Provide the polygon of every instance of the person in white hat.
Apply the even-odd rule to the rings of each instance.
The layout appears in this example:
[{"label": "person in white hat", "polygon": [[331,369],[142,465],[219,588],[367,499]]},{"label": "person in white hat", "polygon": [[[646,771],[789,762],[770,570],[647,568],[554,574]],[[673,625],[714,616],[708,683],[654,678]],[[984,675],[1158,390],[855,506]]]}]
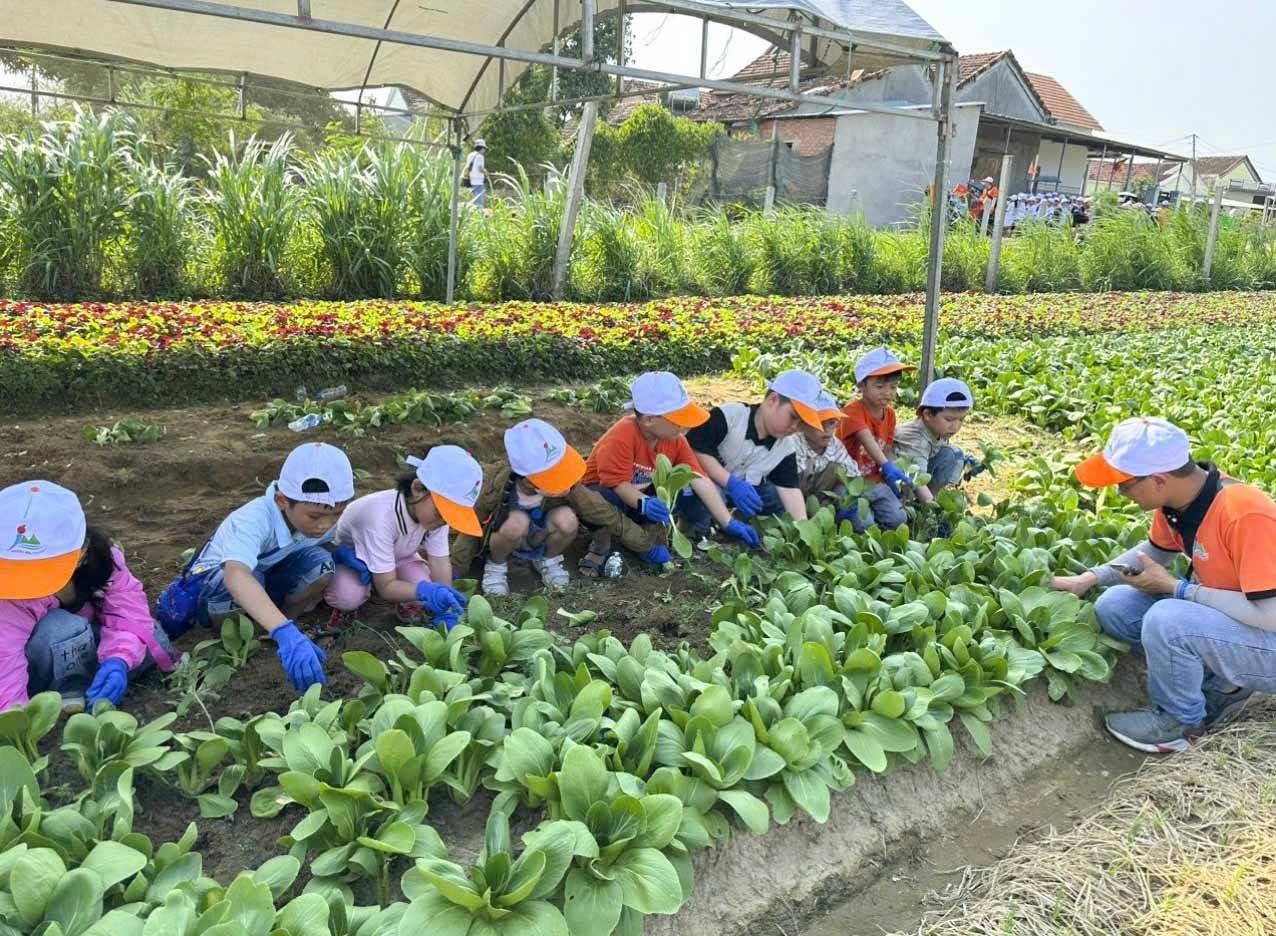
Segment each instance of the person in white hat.
[{"label": "person in white hat", "polygon": [[688,485],[727,534],[753,548],[761,545],[757,533],[747,523],[734,519],[688,441],[687,433],[710,418],[709,413],[691,400],[683,384],[674,374],[664,371],[643,373],[631,383],[631,401],[625,406],[633,412],[616,422],[592,449],[574,507],[581,520],[592,532],[590,548],[580,564],[580,572],[588,578],[601,574],[614,536],[626,547],[654,565],[663,566],[672,560],[666,541],[668,528],[675,522],[668,506],[655,496],[652,480],[658,455],[664,454],[674,466],[685,465],[697,474]]},{"label": "person in white hat", "polygon": [[396,487],[359,497],[343,513],[336,526],[332,553],[337,566],[323,598],[333,610],[329,625],[335,631],[351,624],[355,613],[374,595],[395,606],[400,623],[415,623],[425,611],[450,630],[468,602],[464,595],[452,587],[452,565],[449,555],[449,530],[472,535],[481,530],[474,507],[484,478],[480,465],[469,453],[456,445],[435,445],[421,458],[410,456],[405,460],[410,469],[398,477]]},{"label": "person in white hat", "polygon": [[151,617],[143,585],[131,574],[118,547],[103,532],[87,525],[80,503],[73,492],[47,481],[33,479],[0,490],[0,711],[24,704],[34,694],[49,690],[62,693],[64,707],[77,708],[103,701],[119,706],[132,676],[155,664],[168,671],[173,667],[173,650]]},{"label": "person in white hat", "polygon": [[834,397],[825,390],[818,399],[818,413],[822,426],[818,429],[803,422],[799,431],[795,436],[795,454],[801,491],[805,497],[838,497],[845,493],[844,477],[854,478],[860,475],[858,466],[850,456],[837,434],[843,414]]},{"label": "person in white hat", "polygon": [[[761,402],[751,405],[740,402],[723,404],[712,409],[708,420],[688,433],[688,440],[710,480],[744,518],[760,515],[786,512],[796,520],[807,519],[805,496],[801,492],[796,455],[796,435],[803,424],[822,430],[823,424],[819,413],[823,389],[817,377],[800,370],[785,370],[767,383],[767,393]],[[677,508],[700,537],[707,534],[712,516],[709,504],[694,491],[681,496]]]},{"label": "person in white hat", "polygon": [[231,513],[157,601],[157,615],[166,632],[175,638],[195,625],[214,626],[233,613],[245,612],[273,638],[284,671],[298,693],[325,680],[323,666],[327,656],[295,626],[295,617],[317,606],[332,578],[337,560],[324,546],[332,540],[338,519],[354,494],[354,472],[344,451],[326,443],[307,443],[294,449],[284,461],[278,480],[268,485],[264,494]]},{"label": "person in white hat", "polygon": [[462,171],[463,184],[467,184],[471,188],[473,195],[473,204],[480,208],[486,207],[487,175],[485,167],[486,144],[484,139],[480,138],[474,141],[474,149],[469,155]]},{"label": "person in white hat", "polygon": [[862,474],[874,486],[866,493],[872,517],[853,517],[856,529],[860,530],[874,523],[884,528],[893,529],[908,522],[900,500],[906,489],[912,486],[911,478],[891,460],[896,432],[896,415],[892,404],[897,394],[902,374],[918,368],[903,363],[886,348],[882,347],[864,354],[855,365],[854,374],[860,397],[846,406],[839,434]]},{"label": "person in white hat", "polygon": [[509,595],[508,566],[511,557],[531,562],[547,589],[558,590],[570,585],[570,578],[562,555],[575,538],[580,524],[568,499],[585,473],[585,462],[576,449],[569,445],[559,430],[542,419],[526,419],[504,432],[505,462],[485,469],[483,487],[475,507],[482,526],[476,532],[464,531],[453,539],[452,563],[463,575],[478,555],[487,552],[480,586],[484,594],[498,597]]},{"label": "person in white hat", "polygon": [[[1111,714],[1105,719],[1109,732],[1128,745],[1149,752],[1183,751],[1203,732],[1236,716],[1254,691],[1276,692],[1276,503],[1260,489],[1224,476],[1214,464],[1193,460],[1186,432],[1161,418],[1133,418],[1116,425],[1103,451],[1077,466],[1077,479],[1090,488],[1111,486],[1154,515],[1147,540],[1114,560],[1077,575],[1054,577],[1052,587],[1081,596],[1098,586],[1106,587],[1094,607],[1103,631],[1145,655],[1151,708]],[[1191,578],[1177,578],[1167,569],[1180,554],[1191,558]]]},{"label": "person in white hat", "polygon": [[926,386],[917,409],[917,417],[897,429],[894,453],[930,475],[929,486],[917,486],[915,490],[920,500],[929,503],[942,488],[959,485],[967,468],[976,464],[977,460],[966,455],[950,442],[973,407],[973,395],[967,384],[955,378],[939,378]]}]

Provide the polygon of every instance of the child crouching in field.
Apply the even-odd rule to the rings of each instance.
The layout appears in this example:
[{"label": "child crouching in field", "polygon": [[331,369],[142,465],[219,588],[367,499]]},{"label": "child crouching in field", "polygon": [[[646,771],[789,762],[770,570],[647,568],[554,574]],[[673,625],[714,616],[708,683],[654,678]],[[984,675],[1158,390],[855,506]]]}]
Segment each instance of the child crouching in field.
[{"label": "child crouching in field", "polygon": [[591,450],[583,482],[586,491],[577,502],[577,513],[593,534],[589,550],[580,565],[582,574],[594,578],[601,574],[614,536],[618,536],[624,546],[658,567],[672,561],[665,538],[673,520],[669,507],[655,496],[653,477],[657,457],[663,453],[674,466],[687,465],[697,474],[688,487],[725,532],[753,549],[761,545],[757,533],[747,523],[734,519],[715,486],[708,478],[684,434],[709,419],[709,413],[691,401],[680,380],[670,372],[651,372],[638,376],[631,385],[631,402],[625,405],[634,411],[614,424]]},{"label": "child crouching in field", "polygon": [[464,575],[476,556],[486,552],[481,588],[485,596],[508,596],[508,563],[511,556],[531,562],[547,589],[560,590],[571,583],[562,555],[575,537],[578,529],[577,515],[566,499],[574,494],[586,470],[584,460],[555,427],[540,419],[528,419],[507,430],[504,437],[507,462],[485,470],[483,487],[475,506],[482,525],[477,531],[461,531],[452,545],[452,564]]},{"label": "child crouching in field", "polygon": [[977,461],[951,444],[951,439],[959,430],[973,406],[973,395],[965,383],[954,378],[942,378],[931,383],[924,390],[917,411],[917,417],[899,428],[895,440],[895,453],[930,474],[929,486],[916,489],[920,500],[929,502],[943,488],[960,484],[966,469]]},{"label": "child crouching in field", "polygon": [[337,567],[323,598],[333,610],[330,627],[336,629],[349,625],[355,613],[374,593],[382,600],[395,604],[400,622],[414,623],[425,610],[450,629],[467,603],[466,597],[452,587],[452,565],[447,542],[450,528],[464,536],[482,532],[474,506],[484,477],[481,467],[469,453],[455,445],[438,445],[430,448],[423,458],[410,457],[405,460],[411,469],[399,477],[396,487],[360,497],[346,509],[336,527],[333,554]]},{"label": "child crouching in field", "polygon": [[102,532],[87,526],[80,503],[72,492],[46,481],[28,481],[0,490],[0,528],[14,538],[0,559],[0,711],[26,704],[31,696],[49,689],[62,693],[64,705],[93,704],[104,700],[119,706],[132,676],[156,664],[165,672],[173,668],[174,654],[162,630],[152,620],[143,587],[127,568],[122,551]]},{"label": "child crouching in field", "polygon": [[817,400],[817,414],[822,424],[817,428],[804,422],[795,438],[795,454],[800,486],[803,496],[820,499],[837,498],[845,492],[843,477],[856,477],[860,475],[859,467],[849,454],[843,442],[836,435],[844,414],[833,397],[823,390]]},{"label": "child crouching in field", "polygon": [[349,459],[340,448],[322,443],[308,443],[293,450],[283,464],[278,480],[270,484],[262,495],[231,513],[189,563],[181,575],[161,594],[157,607],[158,618],[169,636],[179,636],[197,623],[213,627],[233,613],[245,612],[274,639],[282,667],[298,693],[326,680],[323,669],[326,655],[296,627],[295,617],[317,606],[332,579],[335,566],[333,554],[323,547],[333,539],[337,521],[354,494],[354,475]]}]

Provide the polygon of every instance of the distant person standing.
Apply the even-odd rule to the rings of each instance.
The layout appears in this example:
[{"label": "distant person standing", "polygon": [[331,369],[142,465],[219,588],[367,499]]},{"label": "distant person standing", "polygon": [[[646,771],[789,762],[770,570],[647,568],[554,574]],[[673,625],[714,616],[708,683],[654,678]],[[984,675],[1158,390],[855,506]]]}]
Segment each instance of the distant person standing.
[{"label": "distant person standing", "polygon": [[462,175],[463,179],[467,181],[473,193],[473,203],[482,208],[486,206],[487,176],[485,165],[486,143],[481,137],[475,141],[474,150],[467,159]]}]

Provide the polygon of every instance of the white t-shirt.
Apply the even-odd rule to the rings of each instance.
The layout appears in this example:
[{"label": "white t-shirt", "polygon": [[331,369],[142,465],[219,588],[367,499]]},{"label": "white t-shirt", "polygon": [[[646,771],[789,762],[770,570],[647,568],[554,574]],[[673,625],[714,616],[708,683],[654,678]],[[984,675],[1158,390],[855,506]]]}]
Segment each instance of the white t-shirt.
[{"label": "white t-shirt", "polygon": [[476,151],[471,154],[469,161],[470,171],[470,180],[471,186],[477,186],[482,185],[485,181],[485,157],[483,153]]},{"label": "white t-shirt", "polygon": [[373,574],[394,572],[398,562],[417,556],[424,540],[426,555],[433,557],[449,556],[448,537],[450,529],[445,525],[429,534],[415,521],[397,488],[366,495],[347,506],[338,523],[334,542],[338,545],[353,546],[357,555]]}]

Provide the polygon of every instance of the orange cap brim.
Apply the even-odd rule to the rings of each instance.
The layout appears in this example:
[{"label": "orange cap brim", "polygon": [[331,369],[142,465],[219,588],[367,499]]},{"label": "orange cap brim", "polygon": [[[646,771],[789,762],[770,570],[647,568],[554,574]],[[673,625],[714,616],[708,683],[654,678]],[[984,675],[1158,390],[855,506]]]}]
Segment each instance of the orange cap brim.
[{"label": "orange cap brim", "polygon": [[1132,479],[1134,476],[1117,470],[1107,462],[1101,452],[1084,461],[1077,466],[1075,472],[1078,479],[1083,485],[1093,488],[1098,488],[1121,484]]},{"label": "orange cap brim", "polygon": [[695,403],[690,403],[678,410],[662,415],[669,421],[682,428],[694,428],[707,422],[710,417],[709,412]]},{"label": "orange cap brim", "polygon": [[795,411],[806,424],[821,430],[823,429],[823,420],[820,412],[814,408],[795,399],[789,399]]},{"label": "orange cap brim", "polygon": [[822,423],[834,420],[839,421],[845,417],[845,413],[840,409],[820,410],[817,414]]},{"label": "orange cap brim", "polygon": [[586,470],[586,463],[580,454],[572,446],[567,446],[566,452],[557,464],[545,471],[530,475],[526,478],[538,489],[548,495],[558,495],[567,492],[583,478]]},{"label": "orange cap brim", "polygon": [[918,370],[917,366],[900,363],[887,365],[866,375],[866,377],[879,377],[897,373]]},{"label": "orange cap brim", "polygon": [[46,598],[55,594],[70,581],[80,559],[82,552],[78,549],[63,555],[39,560],[0,560],[0,600],[26,600]]},{"label": "orange cap brim", "polygon": [[430,492],[436,507],[445,521],[452,529],[469,536],[481,537],[483,533],[481,524],[476,513],[473,508],[464,506],[441,496],[436,492]]}]

